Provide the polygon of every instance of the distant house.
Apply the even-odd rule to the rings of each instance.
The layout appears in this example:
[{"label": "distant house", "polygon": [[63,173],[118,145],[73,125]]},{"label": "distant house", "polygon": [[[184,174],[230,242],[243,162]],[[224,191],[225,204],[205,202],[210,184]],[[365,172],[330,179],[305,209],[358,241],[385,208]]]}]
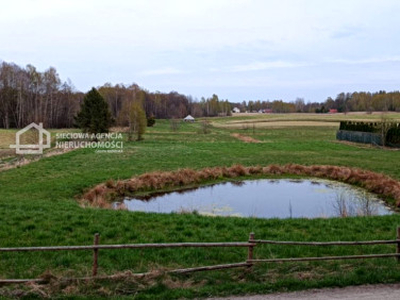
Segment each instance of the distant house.
[{"label": "distant house", "polygon": [[195,119],[190,115],[189,115],[183,119],[183,121],[188,122],[195,122]]},{"label": "distant house", "polygon": [[240,113],[240,109],[238,107],[234,107],[232,110],[233,113]]},{"label": "distant house", "polygon": [[271,109],[264,109],[264,113],[271,113],[274,111]]},{"label": "distant house", "polygon": [[336,109],[330,109],[329,112],[331,114],[338,113],[338,110]]}]

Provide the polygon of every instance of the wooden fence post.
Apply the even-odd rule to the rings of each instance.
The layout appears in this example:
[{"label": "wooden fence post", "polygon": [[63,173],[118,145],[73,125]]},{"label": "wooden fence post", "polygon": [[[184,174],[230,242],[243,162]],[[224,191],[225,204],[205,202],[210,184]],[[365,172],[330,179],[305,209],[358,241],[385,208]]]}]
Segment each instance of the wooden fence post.
[{"label": "wooden fence post", "polygon": [[[253,251],[254,245],[253,247],[252,245],[248,247],[248,253],[247,262],[250,263],[249,268],[250,269],[253,265],[254,264],[249,261],[253,260]],[[253,243],[255,235],[252,231],[249,235],[249,243]]]},{"label": "wooden fence post", "polygon": [[[93,249],[93,262],[92,275],[94,278],[97,274],[98,264],[98,249],[94,248],[96,249]],[[99,244],[99,233],[96,233],[94,236],[94,244],[95,246]]]},{"label": "wooden fence post", "polygon": [[[400,242],[397,243],[396,252],[398,254],[400,254]],[[399,241],[400,237],[400,226],[398,226],[397,229],[397,238]],[[397,258],[397,262],[400,262],[400,258],[398,255]]]}]

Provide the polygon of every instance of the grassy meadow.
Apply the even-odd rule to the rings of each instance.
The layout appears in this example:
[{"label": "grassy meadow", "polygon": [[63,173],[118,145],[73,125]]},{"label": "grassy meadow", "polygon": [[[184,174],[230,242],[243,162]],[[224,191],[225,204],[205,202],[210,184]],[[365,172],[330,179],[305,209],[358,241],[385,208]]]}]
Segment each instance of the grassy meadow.
[{"label": "grassy meadow", "polygon": [[[400,181],[400,151],[335,141],[335,136],[340,120],[380,120],[380,114],[316,115],[299,114],[271,115],[241,115],[233,117],[211,119],[211,133],[202,135],[200,122],[180,124],[178,131],[172,131],[168,120],[157,120],[156,125],[148,129],[142,142],[129,142],[124,140],[124,153],[97,153],[92,149],[81,149],[41,159],[19,167],[0,172],[0,247],[74,245],[87,245],[92,243],[94,233],[100,233],[101,244],[142,243],[246,241],[250,232],[254,232],[257,239],[313,241],[393,239],[400,222],[399,215],[367,217],[306,219],[267,219],[224,217],[208,217],[195,214],[155,214],[80,207],[77,200],[88,189],[109,179],[118,180],[153,171],[167,171],[185,168],[197,169],[238,164],[248,166],[276,164],[331,165],[356,167],[388,175]],[[377,283],[400,282],[400,265],[393,259],[373,259],[364,261],[343,261],[308,263],[259,264],[251,273],[242,269],[196,273],[189,275],[166,275],[149,280],[131,282],[126,280],[83,283],[54,284],[46,295],[67,297],[120,298],[133,296],[138,299],[207,297],[220,295],[264,293],[312,288]],[[187,249],[123,250],[99,250],[99,275],[112,274],[129,270],[136,273],[159,269],[163,270],[244,261],[247,249]],[[50,273],[58,277],[87,276],[91,274],[92,252],[88,251],[66,252],[0,253],[0,278],[34,278]],[[254,248],[255,258],[270,258],[395,252],[395,246],[371,246],[315,248],[294,246],[288,247],[265,245]],[[17,289],[27,298],[42,297],[37,290],[24,286],[0,288],[0,295],[9,296]],[[0,149],[6,151],[12,130],[0,130]],[[237,138],[237,134],[258,141],[249,143]],[[387,118],[400,121],[400,114],[388,114]]]}]

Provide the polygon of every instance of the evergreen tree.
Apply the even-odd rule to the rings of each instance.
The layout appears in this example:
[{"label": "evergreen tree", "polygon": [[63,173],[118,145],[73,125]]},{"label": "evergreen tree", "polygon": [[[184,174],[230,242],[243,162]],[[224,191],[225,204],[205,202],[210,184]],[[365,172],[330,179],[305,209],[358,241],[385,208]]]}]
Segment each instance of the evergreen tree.
[{"label": "evergreen tree", "polygon": [[113,120],[112,119],[107,102],[95,88],[92,88],[85,96],[81,105],[81,110],[75,119],[76,125],[80,128],[85,132],[90,133],[107,133],[109,128],[111,125]]},{"label": "evergreen tree", "polygon": [[153,127],[156,122],[155,118],[156,117],[152,116],[148,118],[147,119],[147,127]]}]

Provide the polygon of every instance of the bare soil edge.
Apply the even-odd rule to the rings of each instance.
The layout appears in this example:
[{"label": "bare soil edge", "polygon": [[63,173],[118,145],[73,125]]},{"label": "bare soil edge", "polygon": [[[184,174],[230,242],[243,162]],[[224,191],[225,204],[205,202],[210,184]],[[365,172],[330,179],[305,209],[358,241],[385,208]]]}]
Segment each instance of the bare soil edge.
[{"label": "bare soil edge", "polygon": [[41,155],[37,155],[21,156],[18,155],[13,159],[8,162],[1,164],[0,162],[0,172],[20,167],[40,160],[43,158],[45,158],[53,156],[61,155],[79,148],[60,148],[58,149],[52,149],[48,151]]},{"label": "bare soil edge", "polygon": [[[341,166],[323,165],[316,165],[308,166],[295,164],[279,165],[274,164],[266,166],[250,166],[234,165],[230,167],[217,167],[205,168],[200,170],[186,169],[180,169],[176,171],[158,171],[146,173],[126,180],[109,180],[94,187],[85,192],[79,199],[80,204],[85,207],[112,208],[112,201],[134,194],[135,192],[150,191],[155,191],[167,188],[181,188],[190,185],[197,185],[202,183],[211,181],[229,179],[246,176],[272,176],[293,175],[314,177],[333,180],[359,186],[386,199],[393,199],[396,207],[400,207],[400,182],[388,176],[383,174],[361,169]],[[393,207],[393,202],[388,204]]]},{"label": "bare soil edge", "polygon": [[236,138],[246,143],[261,143],[261,141],[248,136],[242,135],[238,133],[235,133],[231,134],[231,136]]}]

